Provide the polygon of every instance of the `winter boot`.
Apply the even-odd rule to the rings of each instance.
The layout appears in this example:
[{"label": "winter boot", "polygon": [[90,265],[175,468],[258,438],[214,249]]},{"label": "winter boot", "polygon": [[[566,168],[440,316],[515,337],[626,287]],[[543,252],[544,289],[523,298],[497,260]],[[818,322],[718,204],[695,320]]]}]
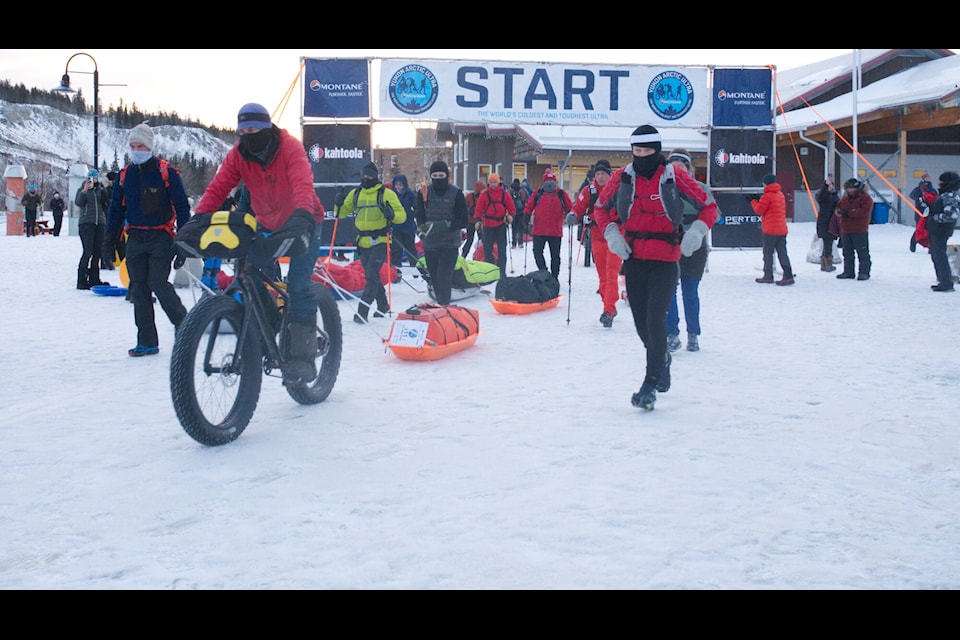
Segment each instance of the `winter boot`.
[{"label": "winter boot", "polygon": [[845,271],[840,274],[836,275],[837,279],[855,279],[856,277],[853,273],[849,273]]},{"label": "winter boot", "polygon": [[755,282],[763,284],[772,284],[775,282],[772,276],[771,277],[763,276],[764,277],[757,278],[756,277]]},{"label": "winter boot", "polygon": [[678,334],[669,334],[667,337],[667,351],[672,353],[677,351],[681,348],[682,344]]},{"label": "winter boot", "polygon": [[600,323],[606,328],[612,327],[613,321],[614,316],[608,312],[603,312],[600,317]]},{"label": "winter boot", "polygon": [[827,271],[826,262],[826,257],[821,255],[819,260],[820,264],[820,270],[825,272]]},{"label": "winter boot", "polygon": [[283,370],[283,385],[291,386],[308,383],[316,378],[317,374],[315,362],[318,348],[316,327],[292,322],[287,329],[286,360]]},{"label": "winter boot", "polygon": [[665,355],[665,360],[663,368],[658,378],[658,381],[656,385],[656,391],[664,393],[669,391],[671,384],[671,379],[670,368],[672,361],[672,354],[668,351]]},{"label": "winter boot", "polygon": [[833,256],[831,255],[825,257],[824,260],[826,267],[823,271],[830,272],[837,271],[833,263]]},{"label": "winter boot", "polygon": [[78,271],[78,277],[76,289],[81,290],[89,290],[92,286],[89,281],[88,277],[87,270],[81,267]]},{"label": "winter boot", "polygon": [[697,334],[688,332],[688,340],[686,349],[690,352],[695,352],[699,351],[698,336]]},{"label": "winter boot", "polygon": [[645,379],[639,391],[631,396],[631,404],[635,407],[650,411],[654,410],[654,406],[656,399],[656,383],[649,380]]},{"label": "winter boot", "polygon": [[776,285],[781,286],[786,286],[793,285],[795,282],[793,275],[786,275],[780,280],[776,281]]}]

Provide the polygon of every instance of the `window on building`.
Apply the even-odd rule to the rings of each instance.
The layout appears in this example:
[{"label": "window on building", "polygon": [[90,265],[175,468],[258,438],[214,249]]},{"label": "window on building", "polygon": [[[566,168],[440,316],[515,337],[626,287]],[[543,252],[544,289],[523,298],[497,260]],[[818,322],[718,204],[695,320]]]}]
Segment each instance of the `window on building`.
[{"label": "window on building", "polygon": [[512,179],[516,179],[522,181],[527,178],[527,165],[523,163],[513,163],[512,168]]},{"label": "window on building", "polygon": [[485,183],[487,182],[487,178],[492,172],[492,164],[478,164],[478,177],[477,179]]}]

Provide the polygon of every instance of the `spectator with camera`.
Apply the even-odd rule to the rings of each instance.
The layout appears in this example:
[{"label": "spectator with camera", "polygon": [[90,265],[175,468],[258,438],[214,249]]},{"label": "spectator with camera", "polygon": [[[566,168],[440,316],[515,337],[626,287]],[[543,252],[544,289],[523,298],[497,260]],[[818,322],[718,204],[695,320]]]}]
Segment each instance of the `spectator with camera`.
[{"label": "spectator with camera", "polygon": [[[835,277],[839,279],[856,279],[861,281],[869,279],[872,264],[869,249],[869,226],[874,203],[871,197],[865,190],[865,183],[854,176],[844,183],[844,194],[836,206],[836,210],[840,216],[841,234],[841,243],[843,255],[843,271]],[[856,276],[854,272],[854,253],[859,261],[859,268]]]},{"label": "spectator with camera", "polygon": [[110,205],[108,195],[99,180],[99,172],[95,169],[90,169],[88,176],[75,196],[75,204],[79,209],[78,230],[82,245],[82,254],[78,267],[77,289],[87,290],[94,286],[110,284],[100,280],[101,259],[107,219],[107,211]]}]

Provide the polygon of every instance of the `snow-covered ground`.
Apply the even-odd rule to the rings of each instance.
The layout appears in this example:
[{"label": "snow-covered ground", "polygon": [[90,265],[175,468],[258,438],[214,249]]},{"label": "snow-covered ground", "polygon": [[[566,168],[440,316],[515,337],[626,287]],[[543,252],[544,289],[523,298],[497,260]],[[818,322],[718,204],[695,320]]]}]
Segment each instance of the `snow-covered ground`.
[{"label": "snow-covered ground", "polygon": [[[795,287],[759,285],[760,250],[714,250],[702,286],[702,351],[675,353],[672,388],[649,414],[629,405],[643,377],[643,351],[624,302],[612,330],[601,327],[595,270],[578,265],[568,270],[569,244],[564,240],[560,306],[528,316],[497,315],[483,295],[459,303],[481,311],[481,335],[475,347],[436,362],[401,362],[384,345],[392,319],[356,326],[350,302],[339,302],[344,324],[344,360],[336,387],[326,403],[298,406],[275,379],[266,379],[254,419],[238,441],[212,449],[196,443],[181,429],[171,404],[168,377],[173,330],[159,309],[160,356],[132,359],[125,352],[136,343],[132,306],[121,297],[103,297],[74,289],[81,242],[77,236],[0,237],[0,306],[3,317],[0,462],[0,589],[960,589],[960,453],[956,414],[960,378],[956,324],[959,294],[930,292],[934,272],[926,251],[908,252],[909,227],[892,224],[871,226],[872,278],[866,282],[838,280],[805,260],[815,224],[790,224],[789,251],[798,277]],[[391,285],[394,311],[428,299],[421,279]],[[513,250],[507,269],[516,273],[535,269],[530,251]],[[184,287],[179,294],[190,307],[198,291]],[[117,271],[102,276],[118,285]]]}]

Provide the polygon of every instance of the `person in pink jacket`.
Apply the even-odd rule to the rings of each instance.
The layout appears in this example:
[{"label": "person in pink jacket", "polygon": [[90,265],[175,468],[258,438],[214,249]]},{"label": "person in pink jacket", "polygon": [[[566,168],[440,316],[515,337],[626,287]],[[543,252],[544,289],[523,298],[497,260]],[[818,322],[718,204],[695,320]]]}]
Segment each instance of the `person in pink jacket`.
[{"label": "person in pink jacket", "polygon": [[[632,406],[653,411],[657,392],[667,392],[671,385],[670,365],[672,358],[667,349],[667,311],[679,278],[678,264],[681,254],[689,256],[699,247],[719,216],[717,205],[686,171],[675,171],[662,152],[662,141],[658,130],[650,125],[640,125],[630,136],[632,162],[614,173],[598,197],[594,210],[596,229],[606,240],[609,250],[624,260],[623,267],[627,296],[636,330],[646,349],[646,368],[642,386],[631,398]],[[684,217],[681,194],[701,209],[699,215],[681,237],[679,229]]]},{"label": "person in pink jacket", "polygon": [[558,186],[558,180],[549,167],[543,174],[543,185],[526,203],[524,213],[532,217],[533,254],[538,269],[547,270],[544,254],[545,246],[549,245],[551,257],[550,273],[559,280],[560,264],[560,246],[563,233],[563,226],[566,214],[571,210],[572,203],[568,194]]},{"label": "person in pink jacket", "polygon": [[[782,189],[774,174],[767,174],[763,177],[764,193],[758,198],[752,196],[751,203],[753,210],[760,216],[763,238],[762,250],[763,254],[763,276],[754,280],[758,283],[770,284],[775,283],[781,286],[793,285],[795,282],[790,260],[787,253],[787,241],[788,229],[786,221],[786,204]],[[773,257],[775,251],[783,272],[783,279],[775,281],[773,275]]]}]

